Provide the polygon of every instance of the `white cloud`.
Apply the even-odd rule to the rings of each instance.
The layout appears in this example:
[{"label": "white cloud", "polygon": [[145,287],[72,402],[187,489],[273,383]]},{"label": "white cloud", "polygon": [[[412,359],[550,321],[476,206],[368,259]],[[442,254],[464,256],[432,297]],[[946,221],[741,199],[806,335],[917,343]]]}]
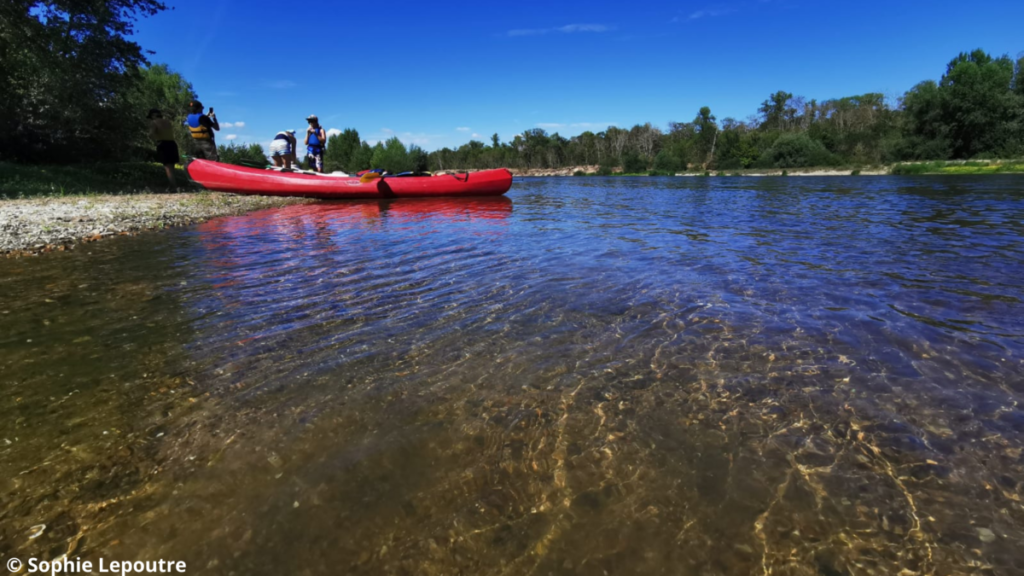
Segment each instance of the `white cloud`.
[{"label": "white cloud", "polygon": [[573,123],[537,123],[536,126],[546,130],[554,130],[566,128],[575,128],[587,130],[598,129],[604,129],[610,126],[616,126],[617,124],[613,122],[577,122]]},{"label": "white cloud", "polygon": [[588,32],[598,32],[596,33],[611,31],[616,27],[602,24],[569,24],[560,27],[531,29],[514,29],[507,32],[507,36],[512,37],[543,35],[550,32],[565,33]]},{"label": "white cloud", "polygon": [[219,125],[222,128],[230,128],[235,127],[233,126],[235,125],[230,122],[220,122]]},{"label": "white cloud", "polygon": [[326,131],[328,137],[329,137],[342,134],[342,130],[335,128],[331,128]]},{"label": "white cloud", "polygon": [[393,134],[394,132],[394,131],[390,129],[385,127],[386,128],[381,128],[381,132],[385,133],[386,134]]},{"label": "white cloud", "polygon": [[292,88],[296,86],[296,82],[289,80],[278,80],[274,81],[267,81],[263,83],[267,87],[277,89],[285,89]]},{"label": "white cloud", "polygon": [[605,25],[599,24],[571,24],[557,28],[557,31],[565,33],[584,32],[602,32],[609,31],[611,28]]},{"label": "white cloud", "polygon": [[481,135],[477,133],[473,133],[471,136],[471,138],[479,138],[483,137]]},{"label": "white cloud", "polygon": [[235,124],[233,125],[238,128],[244,128],[246,125],[246,123],[241,121],[233,123]]},{"label": "white cloud", "polygon": [[736,9],[724,8],[717,7],[719,8],[708,8],[696,11],[690,14],[688,18],[690,20],[695,20],[707,17],[716,17],[730,14],[736,11],[734,10]]},{"label": "white cloud", "polygon": [[544,34],[549,31],[546,29],[514,29],[507,32],[507,36],[512,37],[538,35]]},{"label": "white cloud", "polygon": [[234,134],[229,134],[224,137],[225,140],[230,141],[234,140],[238,138],[238,135]]},{"label": "white cloud", "polygon": [[464,132],[469,132],[471,129],[468,127],[458,127],[454,129],[457,131]]},{"label": "white cloud", "polygon": [[570,127],[577,128],[583,128],[587,129],[592,128],[599,128],[603,129],[612,126],[617,126],[617,124],[613,122],[581,122],[570,124]]}]

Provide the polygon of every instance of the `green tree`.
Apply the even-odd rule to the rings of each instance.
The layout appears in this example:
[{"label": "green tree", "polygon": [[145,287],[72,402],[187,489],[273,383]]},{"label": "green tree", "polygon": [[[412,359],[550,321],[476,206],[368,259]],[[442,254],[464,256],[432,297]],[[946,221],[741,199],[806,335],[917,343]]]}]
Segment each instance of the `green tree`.
[{"label": "green tree", "polygon": [[705,167],[711,164],[713,161],[714,150],[717,143],[718,133],[718,127],[716,121],[716,117],[712,115],[709,107],[705,106],[700,109],[698,114],[694,121],[694,129],[696,132],[696,146],[699,156],[701,164]]},{"label": "green tree", "polygon": [[391,173],[395,174],[413,170],[413,163],[404,144],[396,137],[392,137],[383,144],[378,143],[374,150],[371,162],[371,168],[381,168]]},{"label": "green tree", "polygon": [[354,162],[361,147],[361,143],[358,132],[354,129],[346,128],[342,133],[329,136],[324,156],[324,164],[326,173],[339,170],[351,173],[364,169]]},{"label": "green tree", "polygon": [[159,109],[175,128],[175,138],[183,154],[192,155],[192,139],[188,130],[182,122],[187,112],[188,103],[197,98],[192,85],[179,74],[163,64],[159,64],[140,68],[138,81],[129,94],[129,100],[131,111],[125,122],[131,121],[133,128],[126,143],[149,151],[154,145],[149,141],[145,116],[151,108]]},{"label": "green tree", "polygon": [[129,147],[123,145],[125,140],[132,141],[139,122],[133,116],[128,96],[146,60],[139,45],[129,40],[136,18],[165,10],[165,5],[157,0],[4,0],[0,22],[0,158],[39,160],[103,159],[123,156]]},{"label": "green tree", "polygon": [[1018,135],[1013,133],[1017,127],[1012,123],[1021,113],[1020,97],[1012,91],[1014,76],[1014,63],[1007,57],[994,58],[979,49],[968,54],[962,53],[948,64],[946,73],[939,83],[942,120],[955,158],[970,158],[982,152],[1001,152],[1014,146]]},{"label": "green tree", "polygon": [[769,99],[764,101],[758,110],[762,117],[762,129],[781,131],[785,129],[795,113],[794,109],[788,104],[793,97],[793,94],[782,91],[778,91],[769,97]]},{"label": "green tree", "polygon": [[218,151],[221,162],[230,164],[251,166],[268,164],[267,158],[266,154],[261,145],[255,143],[247,145],[231,143],[227,145],[218,145]]}]

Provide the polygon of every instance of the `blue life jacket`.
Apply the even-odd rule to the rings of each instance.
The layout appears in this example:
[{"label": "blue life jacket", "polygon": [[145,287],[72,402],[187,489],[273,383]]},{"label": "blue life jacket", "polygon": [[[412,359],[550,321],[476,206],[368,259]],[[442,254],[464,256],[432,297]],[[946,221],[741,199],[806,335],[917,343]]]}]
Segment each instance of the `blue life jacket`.
[{"label": "blue life jacket", "polygon": [[187,116],[186,125],[189,129],[192,137],[199,140],[212,139],[213,135],[210,128],[201,124],[200,119],[203,115],[200,113],[194,113]]},{"label": "blue life jacket", "polygon": [[314,150],[319,151],[323,147],[323,143],[320,141],[319,134],[320,130],[322,130],[322,127],[318,126],[309,135],[309,141],[307,146],[310,150]]}]

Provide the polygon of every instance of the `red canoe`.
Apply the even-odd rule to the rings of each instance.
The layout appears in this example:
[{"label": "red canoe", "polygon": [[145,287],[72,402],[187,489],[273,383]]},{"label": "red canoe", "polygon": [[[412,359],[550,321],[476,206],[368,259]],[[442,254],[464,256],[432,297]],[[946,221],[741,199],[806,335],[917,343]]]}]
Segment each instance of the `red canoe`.
[{"label": "red canoe", "polygon": [[198,159],[186,164],[186,171],[193,180],[210,190],[247,194],[308,197],[330,199],[425,197],[458,196],[499,196],[511,189],[512,175],[506,168],[464,174],[416,177],[386,177],[361,184],[359,178],[297,173],[287,173],[271,170],[251,168]]}]

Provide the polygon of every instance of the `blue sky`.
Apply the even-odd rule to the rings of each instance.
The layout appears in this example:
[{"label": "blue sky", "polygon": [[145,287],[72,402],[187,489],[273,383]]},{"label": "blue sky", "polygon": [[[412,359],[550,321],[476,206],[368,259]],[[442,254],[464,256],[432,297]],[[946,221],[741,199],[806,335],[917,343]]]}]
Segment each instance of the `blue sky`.
[{"label": "blue sky", "polygon": [[504,142],[527,129],[539,127],[568,136],[589,130],[647,122],[665,128],[669,121],[690,121],[705,104],[718,117],[748,118],[770,93],[781,90],[819,100],[874,91],[897,97],[921,80],[939,77],[957,52],[978,48],[1015,57],[1024,50],[1024,0],[904,0],[843,2],[814,0],[746,0],[651,2],[440,1],[436,2],[270,2],[259,0],[168,0],[173,9],[139,22],[134,39],[153,53],[150,61],[166,63],[190,80],[205,105],[214,107],[223,126],[217,141],[268,143],[277,131],[288,128],[304,131],[306,115],[317,114],[327,129],[357,128],[362,138],[371,142],[393,136],[430,150],[464,143],[472,137],[486,141],[496,131]]}]

